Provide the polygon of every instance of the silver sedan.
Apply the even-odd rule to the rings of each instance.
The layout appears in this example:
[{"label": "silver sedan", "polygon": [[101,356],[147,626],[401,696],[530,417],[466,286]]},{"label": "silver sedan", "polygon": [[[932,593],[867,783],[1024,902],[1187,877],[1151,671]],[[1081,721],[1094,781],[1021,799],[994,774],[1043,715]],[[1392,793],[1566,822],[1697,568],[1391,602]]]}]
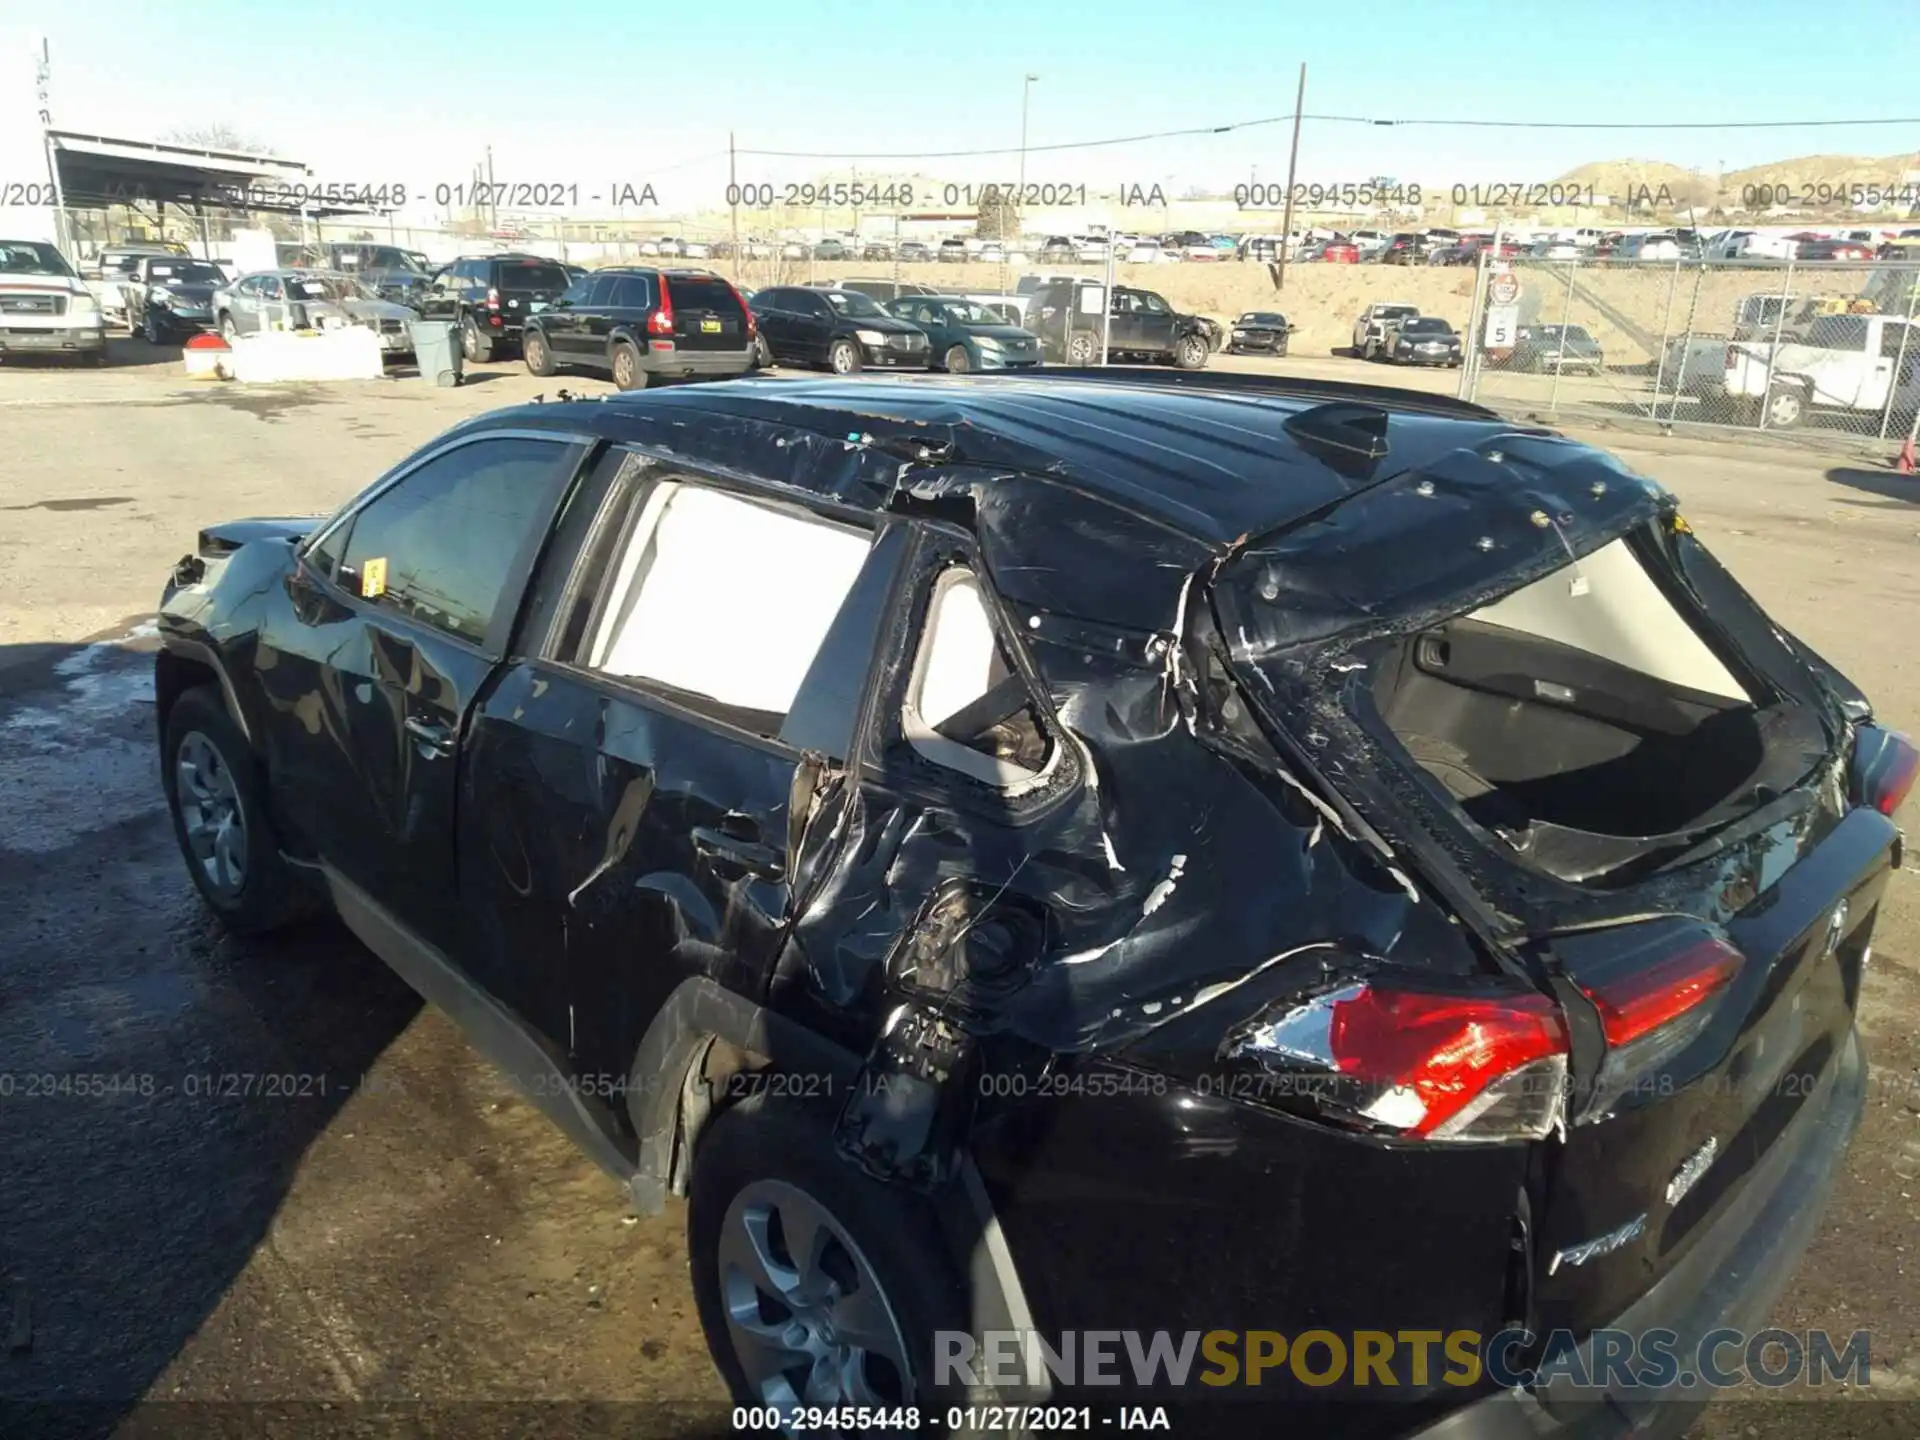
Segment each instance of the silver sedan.
[{"label": "silver sedan", "polygon": [[343,325],[357,325],[376,331],[386,355],[404,355],[413,350],[410,322],[419,317],[411,308],[380,298],[366,283],[343,273],[313,269],[291,268],[248,273],[212,296],[215,325],[230,342],[238,336],[274,329],[325,329]]}]

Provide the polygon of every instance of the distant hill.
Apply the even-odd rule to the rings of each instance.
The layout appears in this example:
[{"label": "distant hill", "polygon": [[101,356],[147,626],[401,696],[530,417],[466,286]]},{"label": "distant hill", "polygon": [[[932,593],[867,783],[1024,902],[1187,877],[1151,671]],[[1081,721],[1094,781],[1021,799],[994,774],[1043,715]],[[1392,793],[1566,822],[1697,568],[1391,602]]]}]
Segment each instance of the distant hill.
[{"label": "distant hill", "polygon": [[1758,209],[1776,206],[1816,208],[1853,198],[1854,187],[1860,187],[1870,205],[1874,189],[1897,204],[1903,214],[1920,202],[1920,151],[1880,157],[1836,154],[1798,156],[1717,174],[1650,159],[1622,159],[1592,162],[1573,168],[1558,178],[1559,183],[1592,187],[1601,194],[1637,193],[1643,185],[1656,192],[1664,185],[1673,197],[1705,207],[1722,206],[1731,209]]}]

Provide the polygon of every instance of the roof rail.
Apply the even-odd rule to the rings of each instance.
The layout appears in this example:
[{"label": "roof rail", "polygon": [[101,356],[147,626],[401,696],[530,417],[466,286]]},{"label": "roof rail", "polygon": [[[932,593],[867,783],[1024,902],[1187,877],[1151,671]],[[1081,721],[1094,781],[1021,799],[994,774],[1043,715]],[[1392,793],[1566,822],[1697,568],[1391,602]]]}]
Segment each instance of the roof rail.
[{"label": "roof rail", "polygon": [[1024,372],[981,372],[969,380],[992,380],[1100,382],[1222,393],[1248,393],[1354,403],[1397,411],[1491,420],[1506,418],[1487,408],[1450,396],[1383,385],[1325,380],[1299,376],[1227,371],[1188,371],[1141,367],[1071,367],[1050,365]]}]

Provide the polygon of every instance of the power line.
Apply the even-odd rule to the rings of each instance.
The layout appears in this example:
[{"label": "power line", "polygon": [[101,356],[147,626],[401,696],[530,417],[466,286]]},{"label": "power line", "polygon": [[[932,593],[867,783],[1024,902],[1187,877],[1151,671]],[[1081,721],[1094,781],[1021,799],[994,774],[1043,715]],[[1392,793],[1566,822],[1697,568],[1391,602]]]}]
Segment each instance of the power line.
[{"label": "power line", "polygon": [[[1598,122],[1420,118],[1387,118],[1351,115],[1306,114],[1303,120],[1384,128],[1439,127],[1526,130],[1647,131],[1814,129],[1920,125],[1920,117],[1883,117],[1859,119],[1670,122]],[[1157,140],[1221,134],[1291,122],[1294,116],[1281,115],[1212,126],[1193,127],[1091,140],[1025,146],[1027,153],[1074,151],[1143,143]],[[1019,147],[917,152],[828,152],[771,150],[742,147],[737,154],[765,158],[824,160],[931,160],[1013,155],[1019,153]]]}]

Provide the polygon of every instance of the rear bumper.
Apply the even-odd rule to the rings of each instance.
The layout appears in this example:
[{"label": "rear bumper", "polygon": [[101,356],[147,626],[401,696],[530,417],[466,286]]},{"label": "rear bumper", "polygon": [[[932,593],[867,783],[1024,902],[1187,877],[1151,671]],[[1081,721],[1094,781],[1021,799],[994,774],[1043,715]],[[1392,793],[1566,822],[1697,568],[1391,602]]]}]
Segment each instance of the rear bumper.
[{"label": "rear bumper", "polygon": [[[1845,1153],[1864,1111],[1867,1069],[1857,1030],[1823,1079],[1822,1088],[1770,1150],[1732,1206],[1674,1269],[1610,1327],[1639,1334],[1658,1329],[1672,1331],[1679,1340],[1672,1353],[1687,1357],[1709,1333],[1721,1328],[1752,1332],[1764,1326],[1822,1220]],[[1507,1390],[1482,1399],[1415,1433],[1409,1440],[1620,1440],[1676,1440],[1689,1429],[1714,1393],[1702,1380],[1661,1390],[1547,1389],[1539,1394]],[[1590,1348],[1581,1347],[1586,1373],[1596,1373]]]},{"label": "rear bumper", "polygon": [[683,350],[662,351],[650,348],[641,359],[641,369],[649,374],[672,376],[685,375],[736,375],[746,373],[753,366],[753,350],[751,346],[737,350]]}]

